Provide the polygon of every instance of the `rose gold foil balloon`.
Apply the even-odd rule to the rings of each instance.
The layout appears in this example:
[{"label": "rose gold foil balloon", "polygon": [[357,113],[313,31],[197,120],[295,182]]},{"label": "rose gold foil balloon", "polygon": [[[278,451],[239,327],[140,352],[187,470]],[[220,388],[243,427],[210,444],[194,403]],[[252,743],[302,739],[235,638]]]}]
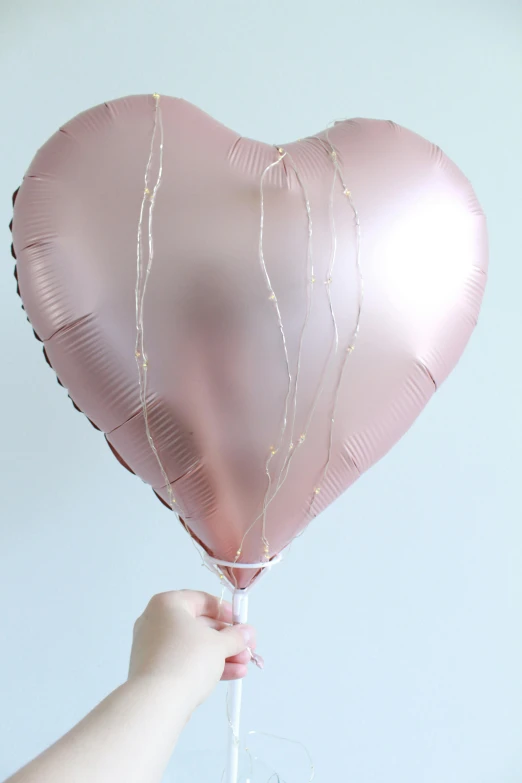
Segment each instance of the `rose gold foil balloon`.
[{"label": "rose gold foil balloon", "polygon": [[[154,488],[157,495],[180,514],[189,531],[213,557],[229,562],[258,563],[277,554],[315,517],[390,449],[406,431],[457,362],[476,323],[486,280],[488,248],[485,217],[468,180],[437,146],[391,122],[357,118],[337,123],[329,130],[280,148],[243,138],[184,101],[160,96],[135,96],[95,107],[67,123],[38,151],[17,194],[12,229],[19,290],[29,318],[51,364],[76,405],[103,433],[120,461]],[[249,585],[259,571],[228,569],[239,586]]]}]

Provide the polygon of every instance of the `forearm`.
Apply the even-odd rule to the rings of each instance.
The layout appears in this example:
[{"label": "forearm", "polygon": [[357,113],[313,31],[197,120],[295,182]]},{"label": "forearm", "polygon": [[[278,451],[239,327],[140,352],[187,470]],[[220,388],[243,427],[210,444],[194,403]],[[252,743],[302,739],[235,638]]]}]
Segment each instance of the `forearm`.
[{"label": "forearm", "polygon": [[160,783],[165,770],[180,733],[190,716],[192,709],[189,697],[182,685],[149,678],[138,678],[126,683],[112,693],[72,730],[59,741],[31,763],[13,776],[5,783],[72,783],[114,783],[119,780],[128,783]]}]

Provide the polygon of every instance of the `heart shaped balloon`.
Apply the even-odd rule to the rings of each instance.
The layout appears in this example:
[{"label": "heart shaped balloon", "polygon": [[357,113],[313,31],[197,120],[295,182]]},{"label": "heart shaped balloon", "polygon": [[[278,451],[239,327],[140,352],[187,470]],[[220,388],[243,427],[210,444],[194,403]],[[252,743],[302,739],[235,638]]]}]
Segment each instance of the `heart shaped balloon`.
[{"label": "heart shaped balloon", "polygon": [[[152,486],[161,500],[178,513],[189,531],[208,553],[227,563],[250,564],[268,562],[403,435],[459,359],[476,322],[487,276],[487,221],[468,180],[437,146],[392,122],[363,119],[343,120],[324,132],[288,145],[273,146],[241,137],[183,100],[153,95],[121,99],[86,111],[61,128],[37,153],[17,194],[12,229],[19,293],[48,360],[76,406],[101,430],[119,461]],[[229,568],[227,573],[241,588],[255,580],[259,570]]]}]

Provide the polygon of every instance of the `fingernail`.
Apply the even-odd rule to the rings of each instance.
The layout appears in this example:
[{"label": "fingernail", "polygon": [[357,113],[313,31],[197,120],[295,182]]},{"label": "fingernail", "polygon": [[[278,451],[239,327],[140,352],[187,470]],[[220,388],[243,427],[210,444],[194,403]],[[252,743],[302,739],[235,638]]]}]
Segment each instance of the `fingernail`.
[{"label": "fingernail", "polygon": [[246,627],[241,627],[241,632],[244,638],[246,644],[247,642],[247,645],[251,638],[251,634],[250,630]]}]

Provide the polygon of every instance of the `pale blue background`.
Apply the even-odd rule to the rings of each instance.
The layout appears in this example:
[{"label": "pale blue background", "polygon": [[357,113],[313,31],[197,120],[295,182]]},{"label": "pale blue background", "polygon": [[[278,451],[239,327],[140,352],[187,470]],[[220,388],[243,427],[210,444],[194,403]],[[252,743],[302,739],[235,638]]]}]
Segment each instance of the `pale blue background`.
[{"label": "pale blue background", "polygon": [[[359,116],[393,119],[438,143],[470,177],[488,216],[491,239],[490,278],[480,324],[460,365],[404,440],[297,541],[288,559],[253,593],[253,614],[268,667],[263,675],[253,670],[247,690],[245,726],[304,740],[314,755],[319,783],[518,783],[522,778],[522,615],[521,415],[522,5],[516,0],[406,1],[237,2],[0,0],[0,122],[2,254],[0,296],[1,371],[0,779],[15,770],[71,726],[124,677],[133,622],[153,592],[187,586],[215,590],[215,580],[201,568],[189,540],[148,488],[117,465],[102,437],[74,409],[46,365],[16,296],[9,247],[10,197],[35,151],[61,124],[86,107],[126,94],[157,91],[187,98],[243,134],[276,144],[318,131],[335,118]],[[225,735],[223,688],[192,720],[178,749],[180,768],[195,750],[220,751]],[[287,783],[307,783],[298,755],[288,753]],[[209,756],[194,781],[219,783],[220,775]],[[277,746],[262,742],[264,759],[277,763]]]}]

